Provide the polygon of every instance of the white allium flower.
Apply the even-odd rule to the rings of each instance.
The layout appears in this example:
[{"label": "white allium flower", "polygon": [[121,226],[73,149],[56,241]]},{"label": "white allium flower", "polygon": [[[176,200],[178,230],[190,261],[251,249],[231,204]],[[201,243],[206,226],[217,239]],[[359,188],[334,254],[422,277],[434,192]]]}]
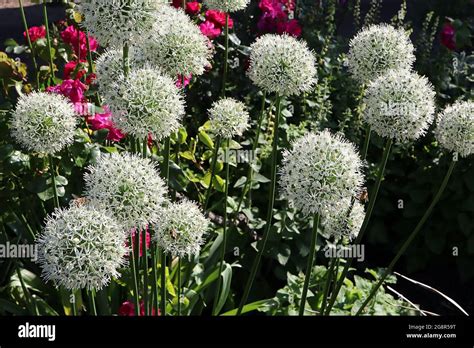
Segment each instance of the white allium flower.
[{"label": "white allium flower", "polygon": [[167,0],[81,0],[78,6],[78,11],[84,15],[83,26],[91,35],[95,36],[101,45],[106,46],[122,46],[126,42],[130,42],[140,37],[143,32],[150,30],[155,20],[153,14],[160,7],[168,2]]},{"label": "white allium flower", "polygon": [[165,209],[156,226],[156,233],[154,237],[158,245],[167,253],[181,257],[198,254],[203,242],[203,237],[209,227],[209,220],[205,218],[202,212],[196,203],[186,200],[176,203],[172,203]]},{"label": "white allium flower", "polygon": [[326,210],[343,200],[352,198],[360,191],[364,178],[361,170],[362,162],[353,144],[349,142],[339,135],[333,135],[327,130],[317,133],[309,133],[295,141],[292,145],[292,150],[284,150],[282,165],[280,169],[280,185],[282,194],[294,207],[305,215],[324,214]]},{"label": "white allium flower", "polygon": [[474,102],[470,101],[459,101],[448,107],[438,116],[437,123],[437,127],[435,133],[436,138],[440,145],[450,151],[456,152],[462,157],[466,157],[474,153]]},{"label": "white allium flower", "polygon": [[74,107],[66,98],[58,94],[43,92],[33,92],[27,95],[22,95],[19,99],[15,109],[12,114],[11,123],[11,133],[14,139],[23,147],[28,150],[48,154],[53,154],[61,150],[67,145],[72,143],[76,128],[77,120]]},{"label": "white allium flower", "polygon": [[326,234],[333,236],[336,241],[342,238],[347,238],[351,240],[355,239],[358,235],[365,217],[365,213],[364,206],[357,199],[354,203],[351,210],[351,199],[348,198],[338,202],[322,215],[322,225]]},{"label": "white allium flower", "polygon": [[212,131],[216,134],[226,139],[230,139],[236,136],[241,136],[245,130],[247,130],[249,126],[249,115],[244,104],[243,103],[231,98],[224,98],[214,103],[212,107],[209,111],[210,122]]},{"label": "white allium flower", "polygon": [[250,0],[203,0],[204,5],[208,8],[211,9],[217,10],[230,13],[245,9],[248,5],[250,2]]},{"label": "white allium flower", "polygon": [[211,45],[208,38],[203,34],[199,28],[185,13],[182,9],[177,9],[170,6],[163,6],[158,11],[156,15],[156,21],[149,35],[144,35],[144,39],[142,44],[144,59],[154,65],[158,66],[174,78],[178,75],[186,76],[193,75],[201,75],[205,72],[205,67],[209,66],[212,53]]},{"label": "white allium flower", "polygon": [[112,87],[105,97],[105,101],[109,105],[113,115],[112,119],[115,125],[125,133],[144,139],[151,132],[158,141],[167,137],[178,129],[182,118],[185,112],[185,106],[184,99],[179,88],[176,85],[174,80],[169,77],[164,75],[157,69],[150,67],[136,69],[132,69],[127,77],[122,76]]},{"label": "white allium flower", "polygon": [[316,74],[315,57],[304,41],[299,41],[293,37],[285,35],[266,34],[257,39],[251,46],[249,76],[253,83],[265,91],[270,92],[274,92],[284,96],[297,95],[310,90],[316,82]]},{"label": "white allium flower", "polygon": [[415,60],[414,47],[407,33],[402,29],[397,29],[385,23],[380,25],[373,25],[360,31],[350,42],[350,48],[348,56],[349,69],[355,80],[362,84],[372,81],[384,73],[391,69],[411,69]]},{"label": "white allium flower", "polygon": [[426,78],[408,70],[391,70],[381,76],[369,84],[364,96],[365,108],[363,117],[373,130],[382,137],[391,138],[400,143],[413,141],[424,135],[429,127],[433,120],[435,109],[435,93],[431,84]]},{"label": "white allium flower", "polygon": [[158,220],[167,192],[165,185],[153,163],[149,159],[145,159],[133,154],[123,153],[114,153],[109,155],[102,155],[99,159],[97,164],[88,168],[89,172],[84,175],[85,185],[85,196],[93,203],[106,209],[128,230],[135,228],[143,229],[149,224]]},{"label": "white allium flower", "polygon": [[38,262],[42,270],[42,277],[47,281],[52,281],[57,287],[61,286],[69,290],[73,290],[86,288],[99,290],[108,284],[111,278],[121,276],[117,270],[126,263],[124,257],[127,252],[125,244],[126,236],[122,226],[100,208],[86,205],[78,206],[71,205],[69,209],[59,209],[47,218],[46,225],[43,231],[36,241],[38,249]]}]

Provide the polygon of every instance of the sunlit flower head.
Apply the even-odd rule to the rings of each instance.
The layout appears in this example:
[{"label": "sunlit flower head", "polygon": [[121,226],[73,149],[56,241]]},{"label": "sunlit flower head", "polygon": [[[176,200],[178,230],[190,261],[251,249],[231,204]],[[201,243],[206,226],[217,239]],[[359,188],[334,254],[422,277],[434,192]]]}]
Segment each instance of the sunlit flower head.
[{"label": "sunlit flower head", "polygon": [[250,0],[203,0],[203,3],[208,9],[217,10],[230,13],[245,9],[248,5],[250,2]]},{"label": "sunlit flower head", "polygon": [[224,98],[214,103],[209,112],[211,126],[211,130],[216,134],[226,139],[230,139],[236,136],[241,136],[245,130],[249,127],[249,115],[244,104],[243,103],[231,98]]},{"label": "sunlit flower head", "polygon": [[364,206],[357,199],[351,206],[351,199],[347,198],[338,202],[329,208],[322,216],[322,225],[327,236],[332,236],[335,240],[346,239],[351,240],[355,239],[358,235],[365,217],[365,213]]}]

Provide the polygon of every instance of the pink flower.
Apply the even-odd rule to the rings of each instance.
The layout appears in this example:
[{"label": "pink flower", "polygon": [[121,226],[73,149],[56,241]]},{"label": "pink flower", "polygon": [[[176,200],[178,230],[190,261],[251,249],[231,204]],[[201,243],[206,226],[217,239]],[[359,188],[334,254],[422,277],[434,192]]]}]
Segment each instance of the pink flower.
[{"label": "pink flower", "polygon": [[[226,20],[226,16],[228,16],[226,13],[215,10],[207,10],[205,14],[206,19],[212,22],[215,26],[219,28],[223,28],[225,26]],[[233,28],[233,22],[232,17],[231,19],[229,15],[228,23],[229,29]]]},{"label": "pink flower", "polygon": [[[72,25],[67,27],[62,31],[60,35],[63,41],[68,44],[72,47],[76,55],[80,57],[85,58],[87,54],[87,46],[86,37],[85,33],[79,30]],[[98,43],[94,37],[90,36],[89,37],[90,48],[91,52],[95,52],[98,47]]]},{"label": "pink flower", "polygon": [[67,97],[72,103],[82,103],[86,101],[84,94],[88,87],[79,80],[77,79],[75,80],[69,79],[63,81],[60,85],[58,85],[47,88],[47,91],[50,92],[60,94]]},{"label": "pink flower", "polygon": [[186,5],[186,12],[191,15],[197,15],[200,11],[202,6],[199,2],[195,1],[191,1],[193,2],[188,2]]},{"label": "pink flower", "polygon": [[[118,315],[121,316],[135,316],[135,305],[133,302],[129,301],[125,301],[120,307],[118,311]],[[140,300],[140,315],[144,317],[145,313],[144,302]],[[158,313],[158,316],[162,315],[159,308],[157,312],[155,308],[152,308],[152,312],[151,315],[155,317]]]},{"label": "pink flower", "polygon": [[[192,77],[192,75],[186,76],[185,75],[184,80],[182,76],[183,75],[178,75],[177,78],[176,82],[176,86],[179,88],[184,88],[189,85]],[[183,83],[184,81],[184,85]]]},{"label": "pink flower", "polygon": [[[139,235],[139,255],[142,256],[143,256],[143,249],[142,232],[140,232]],[[150,245],[151,237],[150,239],[150,234],[147,228],[146,233],[146,248],[148,249]],[[136,231],[134,228],[132,231],[132,239],[133,249],[135,249],[135,245]]]},{"label": "pink flower", "polygon": [[211,40],[216,38],[220,36],[222,32],[220,28],[216,28],[216,26],[211,22],[207,20],[199,25],[201,32]]},{"label": "pink flower", "polygon": [[107,137],[108,140],[115,141],[117,142],[124,138],[125,136],[121,131],[114,126],[111,118],[112,114],[108,106],[103,106],[104,113],[98,113],[91,116],[87,117],[87,121],[91,126],[92,130],[108,129],[109,131]]},{"label": "pink flower", "polygon": [[456,36],[456,32],[454,26],[450,23],[445,23],[442,29],[441,34],[441,43],[450,50],[455,50],[456,48],[456,42],[455,38]]},{"label": "pink flower", "polygon": [[[36,41],[41,38],[44,38],[46,35],[46,31],[45,26],[36,26],[28,28],[28,32],[29,36],[32,43]],[[24,32],[23,35],[25,38],[26,39],[27,37],[26,32]]]},{"label": "pink flower", "polygon": [[[73,76],[74,71],[75,71],[78,64],[78,62],[76,61],[69,61],[64,67],[64,79],[75,78],[80,79],[86,74],[86,70],[82,67],[78,68],[75,76]],[[86,62],[85,61],[81,61],[81,64]]]},{"label": "pink flower", "polygon": [[296,19],[292,19],[292,20],[285,22],[278,22],[277,25],[277,33],[279,34],[283,34],[285,33],[295,37],[297,37],[301,36],[302,32],[302,31],[301,27]]},{"label": "pink flower", "polygon": [[262,12],[267,14],[273,18],[281,18],[282,15],[285,15],[283,8],[282,2],[279,0],[261,0],[259,4],[259,7]]}]

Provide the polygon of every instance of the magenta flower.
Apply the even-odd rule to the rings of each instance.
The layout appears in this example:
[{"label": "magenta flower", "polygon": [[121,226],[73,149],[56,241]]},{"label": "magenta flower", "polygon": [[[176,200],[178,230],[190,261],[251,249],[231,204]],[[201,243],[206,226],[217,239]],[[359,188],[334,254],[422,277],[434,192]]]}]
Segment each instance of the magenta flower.
[{"label": "magenta flower", "polygon": [[121,131],[115,127],[113,123],[111,118],[112,114],[108,106],[104,106],[104,113],[99,114],[99,113],[95,114],[91,116],[87,117],[87,121],[91,126],[92,130],[108,129],[109,131],[106,139],[117,142],[124,138],[125,136]]},{"label": "magenta flower", "polygon": [[[72,47],[76,55],[79,57],[85,58],[87,55],[87,46],[86,37],[85,33],[71,25],[67,27],[62,31],[60,35],[63,41],[68,44]],[[89,35],[89,40],[91,52],[95,52],[98,48],[98,44],[97,40],[93,37]]]},{"label": "magenta flower", "polygon": [[441,43],[450,50],[455,50],[456,48],[456,42],[455,38],[456,36],[456,32],[454,27],[451,23],[447,22],[449,23],[445,23],[442,29],[441,34]]},{"label": "magenta flower", "polygon": [[[45,26],[33,26],[28,29],[28,33],[30,37],[30,39],[32,43],[36,41],[41,38],[44,38],[46,35],[46,31]],[[26,40],[26,32],[24,32],[23,35],[25,38]]]},{"label": "magenta flower", "polygon": [[201,32],[211,40],[216,38],[220,36],[222,31],[221,30],[221,29],[216,27],[213,23],[207,20],[206,21],[202,23],[199,25]]},{"label": "magenta flower", "polygon": [[66,79],[59,85],[54,86],[47,88],[47,91],[65,96],[73,103],[82,103],[86,101],[84,94],[88,87],[79,80]]}]

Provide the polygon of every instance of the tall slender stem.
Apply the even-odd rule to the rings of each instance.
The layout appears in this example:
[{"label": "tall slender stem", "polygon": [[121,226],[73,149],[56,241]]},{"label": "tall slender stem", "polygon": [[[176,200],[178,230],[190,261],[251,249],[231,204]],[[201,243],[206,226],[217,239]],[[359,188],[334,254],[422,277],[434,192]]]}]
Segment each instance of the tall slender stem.
[{"label": "tall slender stem", "polygon": [[178,263],[177,268],[178,266],[177,273],[177,278],[178,276],[177,283],[177,295],[178,301],[177,308],[178,316],[182,315],[181,314],[181,257],[178,258]]},{"label": "tall slender stem", "polygon": [[147,255],[146,236],[146,230],[145,228],[141,230],[142,234],[142,257],[143,279],[143,304],[145,311],[145,315],[149,315],[148,290],[148,259]]},{"label": "tall slender stem", "polygon": [[[130,234],[130,242],[131,250],[129,256],[130,261],[130,266],[132,274],[134,290],[135,310],[135,315],[138,316],[140,315],[140,303],[139,299],[138,282],[138,276],[136,272],[136,260],[135,256],[136,252],[136,247],[133,238],[134,238],[133,234]],[[134,232],[138,234],[138,231]]]},{"label": "tall slender stem", "polygon": [[[256,151],[258,144],[260,135],[261,127],[263,121],[265,109],[266,99],[266,92],[263,92],[261,107],[259,115],[256,133],[252,146],[252,150],[251,157],[256,156]],[[248,170],[247,179],[240,198],[239,201],[238,206],[236,210],[237,214],[239,212],[246,195],[247,195],[247,191],[251,191],[251,185],[253,174],[252,162],[249,162],[249,166]]]},{"label": "tall slender stem", "polygon": [[323,314],[327,305],[327,303],[329,292],[330,287],[332,282],[334,269],[336,264],[337,263],[336,258],[331,258],[330,264],[327,270],[326,275],[326,280],[323,292],[323,297],[320,311],[320,315],[324,315]]},{"label": "tall slender stem", "polygon": [[89,293],[90,305],[92,312],[92,314],[95,316],[97,316],[97,311],[95,298],[96,294],[94,289],[90,290]]},{"label": "tall slender stem", "polygon": [[35,52],[31,39],[29,32],[29,28],[27,22],[23,4],[22,0],[19,0],[20,14],[21,12],[22,21],[24,26],[25,32],[26,37],[29,49],[30,49],[31,55],[32,60],[35,71],[36,79],[37,86],[35,87],[39,89],[39,74],[38,65],[36,59]]},{"label": "tall slender stem", "polygon": [[157,264],[157,246],[151,245],[152,266],[153,281],[152,286],[153,294],[154,294],[153,298],[152,311],[154,307],[157,311],[158,310],[159,306],[159,293],[157,283],[158,285]]},{"label": "tall slender stem", "polygon": [[364,161],[367,157],[368,150],[370,142],[371,134],[371,127],[368,125],[367,125],[365,138],[362,150],[361,156]]},{"label": "tall slender stem", "polygon": [[88,69],[88,73],[91,74],[94,72],[93,63],[92,52],[90,46],[90,40],[88,32],[86,32],[86,43],[87,51]]},{"label": "tall slender stem", "polygon": [[218,136],[216,139],[213,155],[211,166],[211,175],[209,185],[206,194],[204,206],[204,211],[206,211],[208,206],[212,189],[214,176],[215,176],[215,172],[217,161],[219,149],[220,148],[221,138]]},{"label": "tall slender stem", "polygon": [[49,155],[49,162],[50,172],[52,183],[53,194],[54,202],[54,206],[55,208],[59,208],[60,207],[59,202],[58,191],[57,193],[56,179],[55,168],[53,159],[52,155]]},{"label": "tall slender stem", "polygon": [[267,243],[272,224],[274,203],[275,199],[276,183],[278,149],[279,127],[281,115],[281,97],[277,95],[276,107],[275,126],[273,139],[272,154],[271,181],[270,186],[268,206],[266,222],[265,228],[260,249],[255,259],[245,288],[244,293],[238,308],[236,315],[241,315],[243,308],[247,301],[263,254]]},{"label": "tall slender stem", "polygon": [[221,97],[224,98],[226,93],[226,86],[228,70],[229,45],[229,14],[225,13],[226,18],[225,23],[225,42],[224,63],[222,80],[222,84]]},{"label": "tall slender stem", "polygon": [[304,314],[306,302],[307,294],[311,277],[312,270],[316,251],[316,245],[318,232],[319,220],[319,214],[315,214],[313,221],[313,227],[309,254],[307,262],[305,279],[302,294],[299,310],[299,316],[303,316]]},{"label": "tall slender stem", "polygon": [[74,300],[72,302],[72,314],[73,316],[77,316],[76,297],[75,290],[72,290],[71,292],[71,296]]},{"label": "tall slender stem", "polygon": [[[392,145],[392,139],[387,139],[384,148],[384,152],[378,170],[377,178],[372,191],[369,194],[369,205],[362,225],[359,233],[354,243],[355,244],[359,244],[362,239],[367,227],[370,220],[371,216],[378,194],[379,189],[384,175],[387,162],[391,151]],[[337,296],[342,286],[346,276],[352,263],[354,258],[349,258],[346,262],[340,278],[331,296],[326,312],[326,314],[330,314],[330,312],[337,298]]]},{"label": "tall slender stem", "polygon": [[46,33],[47,45],[48,49],[49,61],[51,76],[53,84],[55,83],[55,76],[53,59],[52,54],[52,50],[50,33],[49,28],[49,23],[47,11],[46,0],[43,0],[43,12],[45,25]]},{"label": "tall slender stem", "polygon": [[228,155],[230,144],[230,139],[227,139],[226,144],[226,151],[225,178],[225,186],[223,222],[223,241],[221,247],[220,263],[219,266],[218,281],[215,298],[214,299],[213,315],[218,315],[218,308],[217,308],[219,296],[222,290],[222,273],[224,268],[224,264],[225,254],[227,246],[227,202],[228,197],[229,177],[229,165],[230,159]]},{"label": "tall slender stem", "polygon": [[160,302],[161,316],[166,316],[167,291],[166,286],[166,255],[163,249],[161,252],[161,270],[160,268],[161,274],[161,300]]},{"label": "tall slender stem", "polygon": [[186,3],[187,1],[186,0],[182,0],[182,6],[185,11],[186,8]]},{"label": "tall slender stem", "polygon": [[162,175],[165,180],[167,185],[169,186],[169,182],[170,170],[169,172],[170,164],[170,137],[165,138],[164,150],[164,154],[163,171]]},{"label": "tall slender stem", "polygon": [[368,297],[363,303],[358,310],[355,315],[360,315],[364,309],[370,301],[376,294],[378,290],[383,283],[391,272],[401,256],[403,255],[414,239],[418,234],[431,214],[435,206],[436,206],[445,190],[454,169],[456,163],[457,162],[453,160],[450,165],[446,174],[439,188],[430,205],[414,229],[384,272],[378,281],[373,287]]}]

